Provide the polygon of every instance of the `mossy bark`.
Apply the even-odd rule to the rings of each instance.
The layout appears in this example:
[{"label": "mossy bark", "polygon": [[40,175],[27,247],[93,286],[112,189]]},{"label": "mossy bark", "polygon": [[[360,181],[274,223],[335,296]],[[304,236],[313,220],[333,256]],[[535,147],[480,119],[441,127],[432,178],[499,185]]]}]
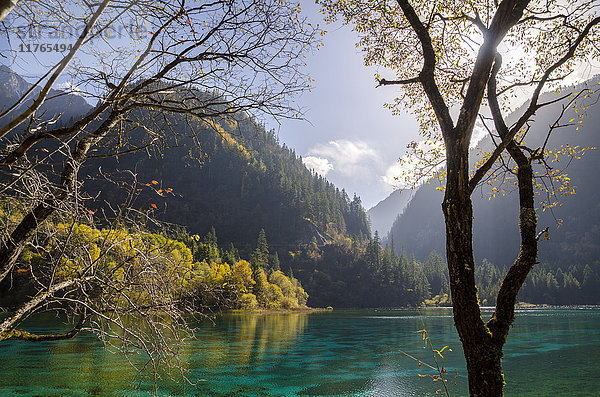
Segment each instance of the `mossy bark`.
[{"label": "mossy bark", "polygon": [[519,227],[522,241],[519,256],[511,267],[501,286],[494,315],[487,323],[482,319],[475,281],[474,262],[472,241],[473,214],[468,174],[468,147],[467,142],[447,140],[447,161],[448,171],[445,196],[442,206],[446,225],[446,251],[448,263],[455,324],[462,343],[467,365],[470,396],[491,397],[503,395],[504,379],[502,368],[503,348],[511,325],[514,319],[514,307],[518,293],[537,258],[537,239],[536,234],[537,218],[534,208],[533,172],[530,161],[513,142],[508,149],[518,165],[519,197],[520,210]]},{"label": "mossy bark", "polygon": [[501,363],[502,355],[502,345],[498,345],[492,334],[482,318],[478,300],[475,279],[472,237],[473,214],[468,183],[468,145],[457,141],[455,145],[447,145],[447,154],[448,172],[445,197],[442,205],[446,226],[446,252],[448,261],[455,325],[462,343],[467,365],[470,395],[491,397],[502,395],[504,382]]}]

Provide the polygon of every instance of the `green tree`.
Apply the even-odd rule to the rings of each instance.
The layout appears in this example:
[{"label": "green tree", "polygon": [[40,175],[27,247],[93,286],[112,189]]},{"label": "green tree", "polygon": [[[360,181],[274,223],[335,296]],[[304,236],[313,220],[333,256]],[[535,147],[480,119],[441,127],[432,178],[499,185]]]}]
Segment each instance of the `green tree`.
[{"label": "green tree", "polygon": [[424,263],[424,272],[427,276],[430,285],[431,295],[441,295],[449,293],[449,284],[447,272],[447,265],[444,259],[441,255],[434,251],[430,253],[429,257]]},{"label": "green tree", "polygon": [[266,274],[262,268],[253,268],[253,278],[254,282],[253,289],[253,294],[255,295],[256,299],[261,306],[266,307],[269,302],[269,294],[270,292],[269,287],[269,283]]},{"label": "green tree", "polygon": [[228,263],[237,263],[240,259],[239,251],[237,249],[233,244],[234,243],[230,243],[229,247],[225,252],[223,258],[224,261]]},{"label": "green tree", "polygon": [[265,231],[261,229],[258,236],[256,249],[254,251],[252,255],[252,262],[253,268],[258,268],[269,269],[269,253],[268,244]]},{"label": "green tree", "polygon": [[[437,168],[442,155],[446,166],[444,197],[442,205],[446,226],[446,249],[455,324],[462,343],[469,377],[469,389],[472,396],[498,396],[503,394],[504,378],[502,371],[503,347],[515,315],[514,307],[519,291],[537,260],[538,231],[534,199],[534,163],[550,155],[546,146],[530,149],[521,145],[533,116],[541,107],[564,101],[563,106],[572,106],[582,93],[566,93],[549,102],[539,102],[540,93],[552,83],[559,82],[586,58],[598,56],[598,18],[595,1],[590,0],[573,2],[533,0],[472,1],[388,0],[346,1],[322,0],[323,7],[333,20],[340,15],[359,32],[366,65],[380,65],[396,73],[395,79],[378,78],[379,86],[398,85],[402,91],[396,105],[414,109],[422,125],[422,132],[435,153],[426,157],[421,145],[413,144],[413,151],[423,160],[421,168]],[[471,195],[482,180],[490,177],[490,172],[505,151],[510,165],[507,171],[516,173],[520,211],[518,222],[521,239],[520,253],[504,278],[496,300],[496,309],[488,321],[483,321],[476,288],[473,249],[473,214]],[[469,148],[476,122],[481,122],[492,134],[497,146],[472,173],[469,158]],[[502,111],[511,108],[511,101],[524,86],[530,96],[512,124],[507,123]],[[503,62],[501,52],[520,51],[522,55]]]},{"label": "green tree", "polygon": [[581,288],[584,296],[587,302],[594,302],[594,297],[596,289],[597,290],[599,283],[598,275],[592,271],[591,267],[587,264],[586,264],[583,271],[583,275],[582,279]]},{"label": "green tree", "polygon": [[218,246],[218,244],[215,227],[213,225],[210,230],[206,235],[203,240],[205,244],[210,245],[216,247]]},{"label": "green tree", "polygon": [[275,254],[273,256],[271,270],[274,271],[279,271],[281,270],[279,256],[277,252],[275,252]]},{"label": "green tree", "polygon": [[[214,226],[205,237],[201,243],[195,244],[195,248],[194,251],[195,255],[194,259],[198,261],[205,261],[209,263],[216,262],[220,260],[220,254],[219,249],[217,243],[217,239],[216,234]],[[233,261],[229,263],[236,263]]]}]

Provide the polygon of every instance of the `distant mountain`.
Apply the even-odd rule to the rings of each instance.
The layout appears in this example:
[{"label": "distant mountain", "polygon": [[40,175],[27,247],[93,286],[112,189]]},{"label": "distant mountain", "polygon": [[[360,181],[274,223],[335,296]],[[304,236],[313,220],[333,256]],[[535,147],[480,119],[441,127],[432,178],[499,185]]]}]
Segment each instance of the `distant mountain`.
[{"label": "distant mountain", "polygon": [[22,77],[15,73],[8,67],[4,65],[0,65],[0,92],[3,94],[0,98],[0,103],[3,107],[7,105],[11,105],[24,94],[31,85],[31,84],[25,81]]},{"label": "distant mountain", "polygon": [[[80,116],[92,108],[83,97],[58,90],[51,89],[43,105],[37,110],[36,115],[43,118],[48,119],[61,115],[61,122],[66,123],[70,122],[72,118]],[[8,67],[4,65],[0,65],[0,113],[2,113],[19,100],[27,91],[32,85]],[[0,125],[4,125],[18,114],[31,105],[41,90],[39,86],[34,88],[24,101],[13,111],[0,119]]]},{"label": "distant mountain", "polygon": [[[563,168],[570,162],[566,172],[577,194],[560,197],[561,205],[545,211],[538,211],[539,229],[550,226],[550,241],[541,241],[539,256],[541,262],[558,265],[575,264],[594,264],[600,257],[600,190],[597,185],[600,166],[600,149],[587,151],[581,159],[562,158],[561,162],[550,163],[552,167]],[[518,232],[518,193],[511,183],[503,193],[496,193],[495,199],[490,186],[484,185],[476,190],[472,197],[474,212],[474,244],[476,261],[480,263],[484,257],[500,268],[512,264],[518,252],[520,239]],[[440,185],[434,182],[419,187],[410,203],[391,228],[397,252],[403,247],[418,259],[425,260],[431,251],[445,252],[445,229],[441,206],[444,194],[434,188]],[[600,147],[600,105],[596,103],[587,112],[587,116],[577,132],[574,127],[556,129],[550,138],[548,148],[559,147]],[[548,126],[558,117],[557,108],[552,106],[542,109],[537,113],[526,143],[531,148],[542,146]],[[472,153],[472,162],[480,159],[478,153],[487,152],[491,147],[490,139],[484,139]],[[579,110],[571,108],[566,111],[563,120],[577,119]],[[556,99],[555,92],[543,95],[541,101]],[[597,87],[597,78],[589,85]],[[562,220],[561,226],[557,228],[557,220]],[[573,87],[562,89],[564,93]],[[540,195],[537,202],[544,198]]]},{"label": "distant mountain", "polygon": [[389,195],[389,196],[367,211],[371,227],[372,232],[378,231],[380,236],[386,236],[390,230],[394,221],[400,216],[413,197],[415,190],[407,189],[396,190]]}]

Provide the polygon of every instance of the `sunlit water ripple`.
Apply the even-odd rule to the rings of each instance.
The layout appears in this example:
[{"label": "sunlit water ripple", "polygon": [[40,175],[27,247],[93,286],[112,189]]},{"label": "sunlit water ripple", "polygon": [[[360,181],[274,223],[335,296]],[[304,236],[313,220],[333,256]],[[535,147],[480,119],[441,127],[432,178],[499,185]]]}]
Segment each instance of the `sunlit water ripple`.
[{"label": "sunlit water ripple", "polygon": [[[449,346],[454,350],[446,355],[448,373],[458,372],[456,383],[449,386],[452,396],[467,395],[466,370],[450,309],[425,309],[420,311],[404,309],[345,311],[305,314],[236,314],[220,316],[213,321],[203,321],[198,324],[197,340],[187,342],[179,356],[193,383],[160,381],[160,394],[200,396],[423,396],[434,395],[440,384],[418,374],[434,374],[403,354],[401,350],[426,362],[434,363],[430,351],[424,349],[419,331],[425,325],[436,347]],[[507,396],[600,396],[598,377],[600,350],[600,309],[596,307],[578,308],[520,309],[506,345],[504,364]],[[150,387],[149,378],[141,379],[120,354],[109,351],[91,334],[66,341],[33,344],[15,341],[3,342],[0,351],[3,369],[0,375],[0,396],[122,395],[145,394]],[[29,329],[39,332],[51,332],[58,324],[54,317],[39,316],[31,320]],[[483,317],[492,313],[487,309]]]}]

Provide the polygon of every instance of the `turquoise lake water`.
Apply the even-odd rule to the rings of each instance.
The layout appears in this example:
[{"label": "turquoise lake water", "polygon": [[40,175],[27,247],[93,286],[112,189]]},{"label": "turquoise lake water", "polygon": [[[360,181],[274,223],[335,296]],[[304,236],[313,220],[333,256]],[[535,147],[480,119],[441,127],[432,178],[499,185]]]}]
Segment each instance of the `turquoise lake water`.
[{"label": "turquoise lake water", "polygon": [[[433,363],[430,351],[423,349],[420,331],[422,319],[437,349],[449,344],[453,351],[448,354],[447,372],[459,371],[456,383],[448,385],[452,396],[468,395],[464,360],[449,308],[420,310],[402,310],[383,310],[338,311],[307,314],[245,314],[225,315],[198,323],[197,339],[187,342],[179,358],[194,383],[159,381],[161,395],[216,396],[434,396],[441,385],[422,375],[434,374],[404,355],[401,350],[429,363]],[[505,348],[504,370],[507,384],[505,390],[506,396],[600,396],[600,308],[531,309],[519,311]],[[139,377],[122,355],[104,347],[93,335],[84,334],[68,341],[33,343],[11,341],[0,343],[0,396],[35,396],[146,395],[150,385],[150,379]],[[31,320],[28,329],[40,332],[52,331],[59,323],[52,316],[40,316]]]}]

